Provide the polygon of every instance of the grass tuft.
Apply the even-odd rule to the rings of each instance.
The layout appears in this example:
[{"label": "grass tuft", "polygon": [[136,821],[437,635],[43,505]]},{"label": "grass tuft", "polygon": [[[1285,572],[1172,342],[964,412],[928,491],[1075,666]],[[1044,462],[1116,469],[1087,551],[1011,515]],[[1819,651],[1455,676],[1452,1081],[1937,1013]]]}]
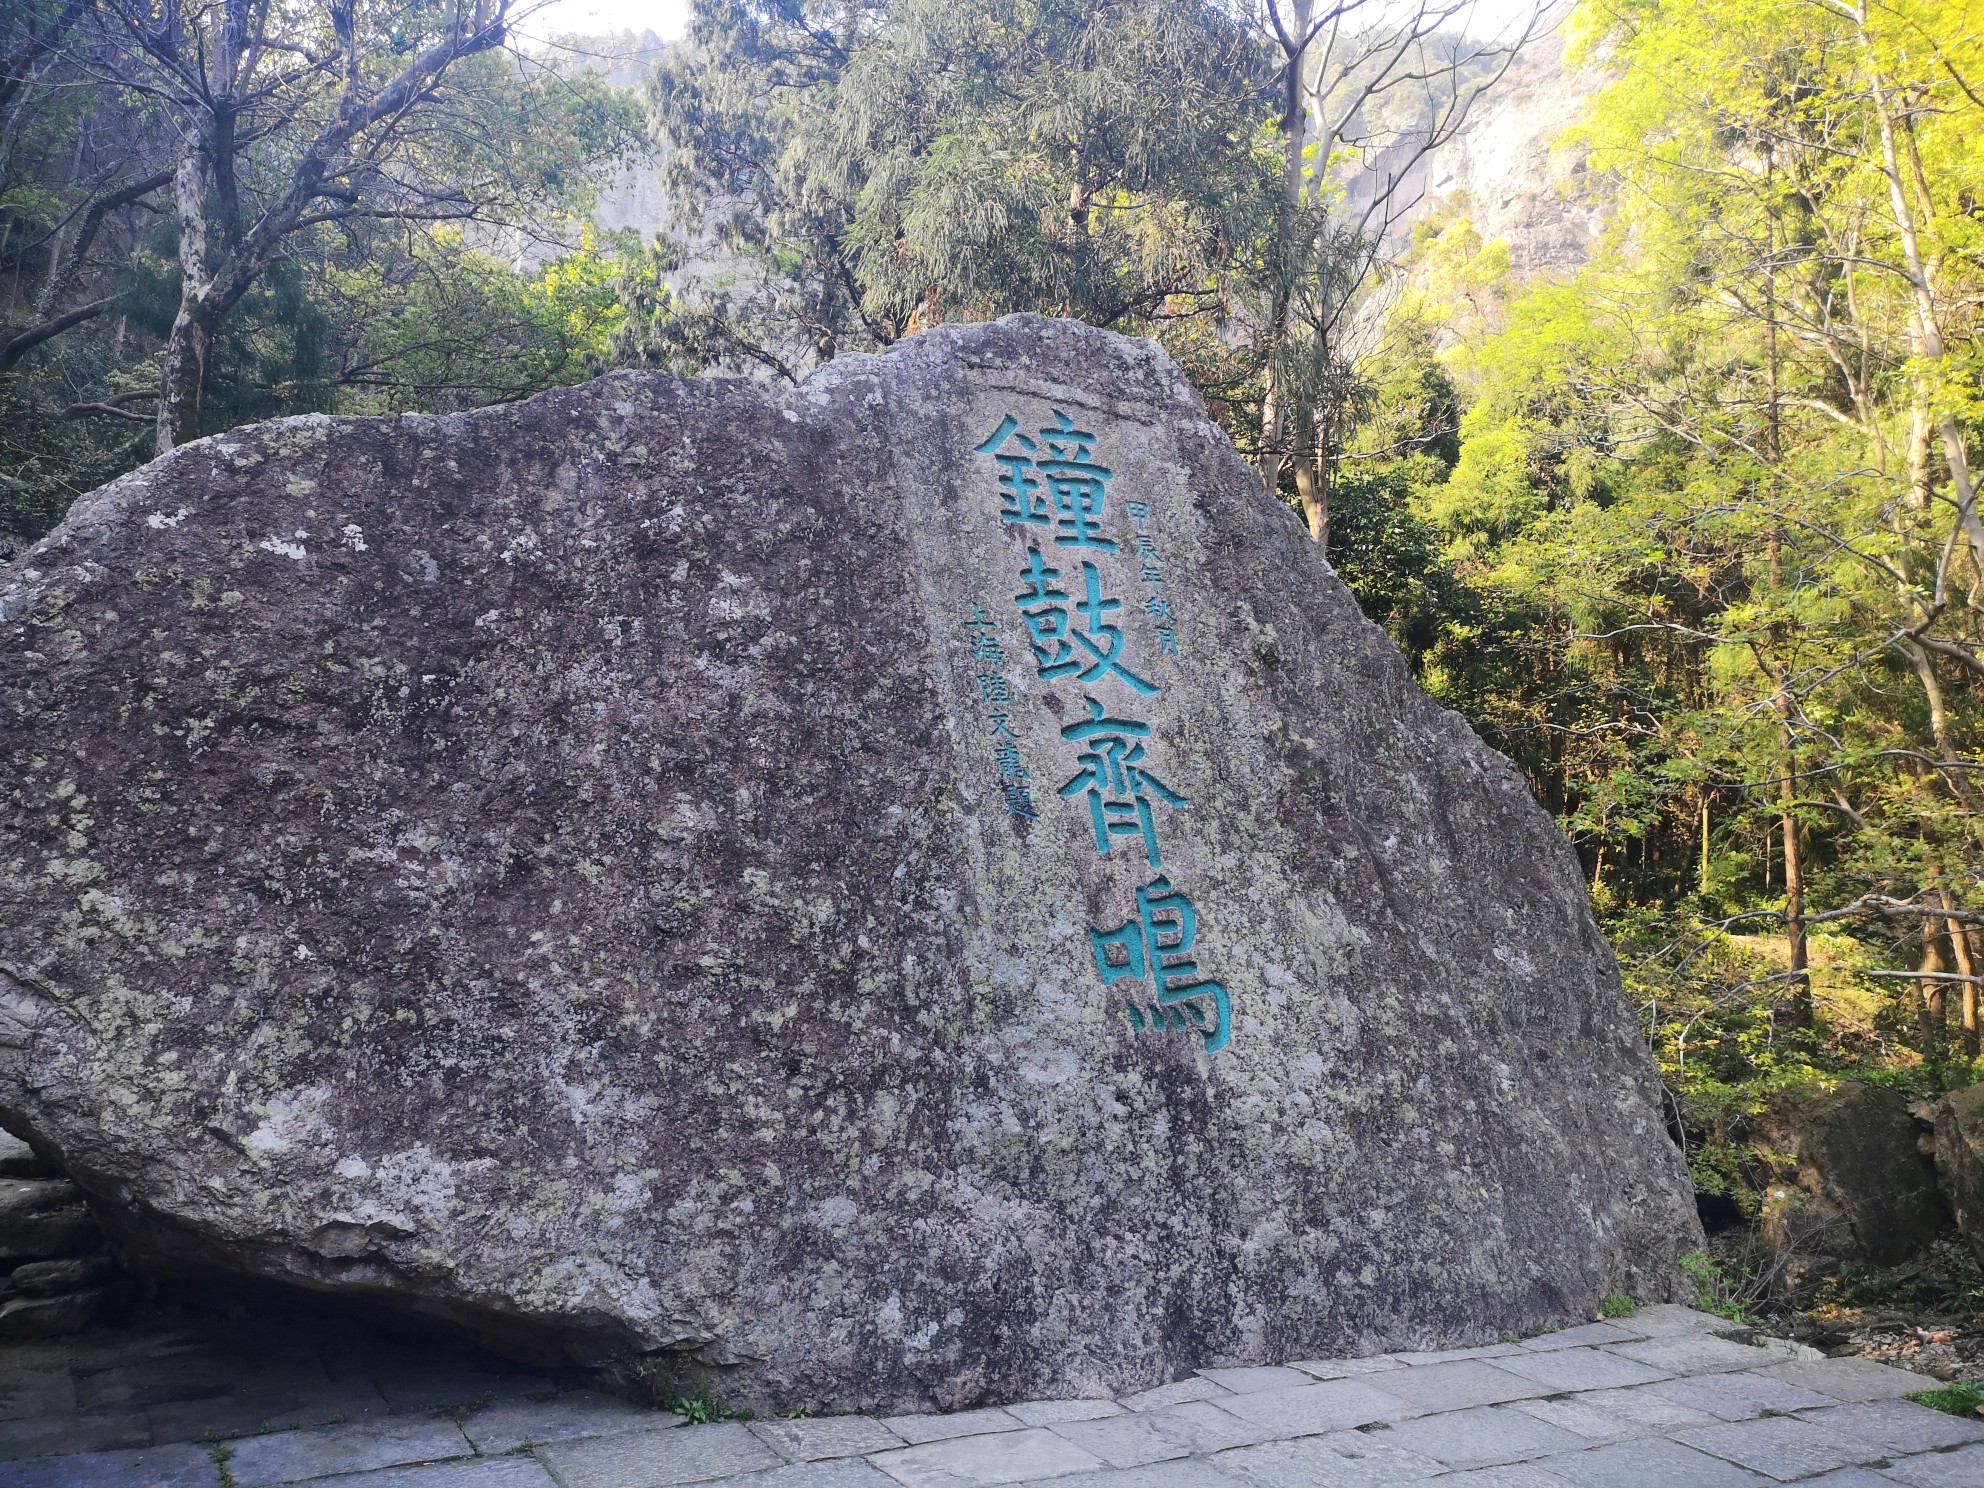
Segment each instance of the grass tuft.
[{"label": "grass tuft", "polygon": [[1971,1417],[1977,1414],[1980,1406],[1984,1406],[1984,1389],[1969,1381],[1956,1381],[1941,1389],[1918,1392],[1908,1395],[1909,1400],[1952,1415]]}]

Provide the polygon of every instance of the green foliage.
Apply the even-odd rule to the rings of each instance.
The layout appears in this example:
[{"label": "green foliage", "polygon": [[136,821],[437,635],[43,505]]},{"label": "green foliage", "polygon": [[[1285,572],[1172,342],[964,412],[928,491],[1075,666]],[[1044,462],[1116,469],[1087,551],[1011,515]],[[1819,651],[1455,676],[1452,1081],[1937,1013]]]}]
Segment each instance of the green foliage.
[{"label": "green foliage", "polygon": [[[635,246],[583,229],[601,171],[637,147],[643,118],[638,99],[589,70],[557,71],[494,48],[459,58],[400,111],[374,128],[214,320],[200,380],[199,433],[289,413],[456,409],[523,395],[598,371],[621,315],[616,283]],[[0,540],[45,532],[77,496],[150,456],[166,338],[182,308],[182,245],[170,180],[190,129],[170,90],[147,87],[157,57],[133,41],[117,9],[31,2],[0,19],[0,50],[36,63],[0,94]],[[217,269],[281,200],[345,87],[336,66],[279,67],[271,58],[335,54],[319,10],[272,11],[259,64],[271,70],[235,122],[237,148],[222,161],[210,144],[201,156],[218,174],[203,207]],[[461,21],[458,12],[422,0],[384,12],[357,11],[358,88],[376,85]],[[186,6],[181,39],[216,22],[214,4]],[[64,325],[8,362],[9,338]]]},{"label": "green foliage", "polygon": [[1956,1381],[1940,1389],[1916,1392],[1906,1396],[1909,1400],[1949,1414],[1972,1418],[1984,1412],[1984,1389],[1969,1381]]},{"label": "green foliage", "polygon": [[[1984,726],[1984,530],[1965,527],[1971,446],[1984,406],[1984,230],[1967,204],[1984,198],[1984,10],[1975,2],[1871,11],[1864,29],[1842,8],[1758,6],[1753,0],[1593,0],[1578,12],[1580,45],[1606,47],[1615,75],[1572,140],[1617,186],[1618,213],[1595,259],[1578,273],[1514,282],[1504,245],[1482,239],[1463,200],[1439,205],[1417,224],[1387,348],[1367,365],[1337,473],[1331,558],[1368,611],[1400,639],[1426,685],[1515,761],[1573,838],[1671,1096],[1697,1186],[1749,1208],[1778,1171],[1745,1124],[1783,1086],[1854,1077],[1926,1094],[1978,1078],[1976,1038],[1959,974],[1984,974],[1984,941],[1936,912],[1984,902],[1984,821],[1976,743]],[[1940,353],[1920,329],[1925,303],[1948,345]],[[1787,888],[1787,842],[1801,882]]]},{"label": "green foliage", "polygon": [[1638,1312],[1638,1303],[1625,1294],[1615,1293],[1607,1296],[1600,1305],[1599,1314],[1601,1318],[1612,1319],[1630,1317]]},{"label": "green foliage", "polygon": [[1694,1304],[1698,1309],[1738,1324],[1747,1325],[1754,1321],[1750,1308],[1755,1299],[1757,1288],[1756,1278],[1749,1270],[1730,1264],[1705,1251],[1694,1251],[1679,1257],[1679,1265],[1696,1284],[1697,1294]]},{"label": "green foliage", "polygon": [[683,1417],[691,1424],[703,1424],[730,1419],[747,1420],[752,1418],[751,1411],[733,1409],[725,1405],[713,1394],[710,1381],[706,1378],[698,1381],[691,1394],[666,1402],[664,1408]]},{"label": "green foliage", "polygon": [[[662,245],[626,288],[631,320],[617,347],[624,361],[689,370],[750,368],[792,378],[841,351],[876,349],[935,322],[1031,310],[1172,338],[1219,390],[1231,391],[1251,374],[1217,330],[1264,234],[1272,235],[1279,165],[1262,95],[1272,73],[1262,41],[1225,8],[1199,0],[899,0],[880,7],[712,0],[697,9],[692,45],[659,70],[649,99],[656,133],[670,146],[670,185],[683,211],[683,241]],[[723,269],[686,268],[706,245],[724,255]]]}]

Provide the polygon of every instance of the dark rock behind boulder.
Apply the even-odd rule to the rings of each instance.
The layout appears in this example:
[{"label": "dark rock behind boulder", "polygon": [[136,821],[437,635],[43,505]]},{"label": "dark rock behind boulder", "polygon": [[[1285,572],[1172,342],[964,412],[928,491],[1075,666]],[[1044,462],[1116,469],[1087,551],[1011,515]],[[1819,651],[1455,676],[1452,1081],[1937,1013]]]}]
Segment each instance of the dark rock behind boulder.
[{"label": "dark rock behind boulder", "polygon": [[1974,1085],[1947,1095],[1935,1104],[1935,1165],[1941,1190],[1957,1225],[1980,1262],[1984,1265],[1984,1085]]},{"label": "dark rock behind boulder", "polygon": [[[1950,1216],[1939,1190],[1935,1163],[1927,1152],[1909,1098],[1896,1090],[1854,1081],[1840,1081],[1830,1085],[1795,1088],[1781,1095],[1755,1123],[1758,1137],[1777,1153],[1796,1161],[1797,1189],[1773,1192],[1765,1210],[1765,1237],[1786,1258],[1791,1271],[1812,1270],[1800,1264],[1800,1254],[1823,1269],[1844,1260],[1891,1265],[1916,1255],[1950,1227]],[[1792,1276],[1794,1286],[1811,1278]]]},{"label": "dark rock behind boulder", "polygon": [[[1646,1060],[1571,852],[1511,765],[1430,700],[1156,347],[1063,323],[1021,318],[920,336],[884,357],[842,359],[801,388],[627,374],[469,416],[288,420],[199,441],[91,496],[0,585],[0,1112],[87,1188],[128,1254],[397,1299],[527,1353],[613,1367],[658,1389],[711,1370],[733,1400],[842,1409],[1131,1390],[1192,1366],[1475,1341],[1587,1317],[1609,1292],[1662,1297],[1699,1230]],[[1098,527],[1001,520],[1001,470],[1040,496],[1108,466]],[[1032,547],[1059,576],[1033,606],[1046,657],[1037,667],[1015,602]]]}]

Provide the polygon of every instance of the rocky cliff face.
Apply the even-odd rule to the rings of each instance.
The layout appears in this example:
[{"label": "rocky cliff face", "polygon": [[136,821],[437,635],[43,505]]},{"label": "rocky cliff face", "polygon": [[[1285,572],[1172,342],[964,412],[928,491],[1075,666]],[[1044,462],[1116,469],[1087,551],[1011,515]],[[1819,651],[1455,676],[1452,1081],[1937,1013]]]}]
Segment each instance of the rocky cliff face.
[{"label": "rocky cliff face", "polygon": [[160,1263],[234,1269],[446,1315],[517,1351],[605,1365],[663,1391],[708,1371],[740,1402],[847,1409],[1130,1390],[1192,1366],[1485,1340],[1586,1316],[1609,1291],[1661,1296],[1697,1233],[1686,1178],[1573,855],[1512,767],[1430,700],[1157,348],[1066,323],[1018,318],[920,335],[884,357],[842,359],[800,388],[631,374],[453,418],[293,419],[202,440],[94,494],[0,583],[0,1120],[64,1164],[127,1245]]},{"label": "rocky cliff face", "polygon": [[1457,137],[1430,157],[1424,179],[1427,207],[1451,203],[1462,210],[1485,240],[1502,239],[1509,243],[1511,267],[1519,277],[1580,267],[1588,260],[1610,212],[1603,186],[1586,171],[1579,149],[1558,143],[1608,79],[1602,67],[1569,65],[1561,29],[1539,38],[1518,57],[1505,77],[1482,99]]}]

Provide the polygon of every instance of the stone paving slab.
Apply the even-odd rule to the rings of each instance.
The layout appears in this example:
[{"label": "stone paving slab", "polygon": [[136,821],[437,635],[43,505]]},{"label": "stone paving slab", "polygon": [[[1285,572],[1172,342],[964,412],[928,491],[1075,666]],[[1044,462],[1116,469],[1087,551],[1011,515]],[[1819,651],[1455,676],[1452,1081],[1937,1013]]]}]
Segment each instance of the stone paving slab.
[{"label": "stone paving slab", "polygon": [[[84,1339],[69,1352],[0,1350],[0,1488],[668,1488],[986,1488],[1006,1484],[1085,1488],[1376,1488],[1425,1483],[1440,1488],[1731,1488],[1787,1482],[1839,1488],[1984,1488],[1984,1422],[1940,1414],[1897,1397],[1936,1387],[1936,1380],[1862,1360],[1796,1358],[1793,1345],[1734,1342],[1724,1321],[1674,1307],[1504,1344],[1282,1366],[1219,1367],[1119,1399],[1037,1401],[937,1415],[771,1419],[686,1425],[677,1416],[444,1348],[410,1349],[355,1340],[314,1351],[276,1330],[120,1336],[121,1358]],[[336,1409],[345,1419],[304,1428],[293,1413]],[[175,1445],[167,1437],[212,1428],[219,1442]]]},{"label": "stone paving slab", "polygon": [[938,1415],[912,1415],[886,1418],[885,1424],[910,1444],[918,1444],[962,1436],[1017,1429],[1025,1423],[1001,1408],[988,1408]]},{"label": "stone paving slab", "polygon": [[1327,1380],[1389,1372],[1406,1367],[1400,1360],[1388,1355],[1381,1355],[1367,1358],[1297,1361],[1291,1365],[1318,1379]]},{"label": "stone paving slab", "polygon": [[906,1488],[963,1488],[1040,1481],[1104,1466],[1102,1460],[1052,1431],[1040,1427],[1018,1431],[953,1437],[876,1455],[868,1460]]},{"label": "stone paving slab", "polygon": [[[1787,1411],[1825,1407],[1836,1399],[1770,1375],[1751,1373],[1729,1373],[1669,1381],[1645,1387],[1645,1393],[1727,1420],[1743,1420],[1760,1416],[1766,1411]],[[1912,1376],[1918,1389],[1928,1385],[1920,1376]]]},{"label": "stone paving slab", "polygon": [[538,1448],[537,1454],[564,1488],[664,1488],[669,1485],[699,1482],[785,1465],[785,1460],[740,1423],[728,1422],[687,1427],[627,1432]]},{"label": "stone paving slab", "polygon": [[1696,1450],[1678,1442],[1657,1438],[1596,1448],[1541,1460],[1535,1466],[1573,1488],[1762,1488],[1773,1481],[1727,1461]]},{"label": "stone paving slab", "polygon": [[1222,1453],[1213,1460],[1218,1467],[1260,1488],[1382,1488],[1423,1482],[1442,1470],[1438,1462],[1360,1432],[1353,1431],[1324,1437],[1269,1443]]},{"label": "stone paving slab", "polygon": [[1120,1402],[1127,1410],[1142,1411],[1227,1396],[1231,1393],[1211,1380],[1202,1378],[1190,1378],[1123,1397]]},{"label": "stone paving slab", "polygon": [[1508,1409],[1519,1411],[1595,1442],[1604,1443],[1672,1433],[1680,1429],[1716,1424],[1718,1416],[1673,1402],[1642,1389],[1596,1391],[1514,1403]]},{"label": "stone paving slab", "polygon": [[1055,1479],[1053,1488],[1253,1488],[1241,1480],[1226,1475],[1202,1460],[1168,1462],[1130,1469],[1108,1469],[1098,1472],[1076,1474]]},{"label": "stone paving slab", "polygon": [[866,1417],[838,1417],[819,1419],[768,1420],[750,1423],[750,1430],[771,1449],[796,1463],[861,1456],[905,1445],[905,1438],[881,1421]]},{"label": "stone paving slab", "polygon": [[1492,1344],[1434,1351],[1394,1352],[1386,1357],[1406,1365],[1427,1365],[1467,1359],[1504,1357],[1524,1352],[1519,1342],[1500,1342]]},{"label": "stone paving slab", "polygon": [[10,1488],[128,1488],[141,1483],[147,1488],[213,1488],[219,1479],[216,1466],[208,1450],[182,1443],[159,1448],[53,1457],[6,1465],[4,1480]]},{"label": "stone paving slab", "polygon": [[[1051,1428],[1055,1433],[1110,1465],[1119,1468],[1143,1466],[1156,1462],[1185,1457],[1203,1449],[1184,1432],[1165,1428],[1172,1423],[1163,1413],[1149,1412],[1091,1421],[1062,1423]],[[1230,1440],[1219,1445],[1235,1445]]]},{"label": "stone paving slab", "polygon": [[1679,1304],[1662,1303],[1643,1306],[1630,1316],[1615,1321],[1616,1325],[1627,1329],[1642,1338],[1668,1337],[1689,1334],[1709,1334],[1727,1330],[1730,1325],[1726,1320]]},{"label": "stone paving slab", "polygon": [[240,1488],[261,1488],[380,1468],[435,1462],[473,1455],[474,1448],[453,1421],[414,1417],[381,1420],[357,1426],[332,1426],[246,1438],[232,1444],[228,1468]]},{"label": "stone paving slab", "polygon": [[1192,1452],[1203,1455],[1276,1438],[1279,1432],[1274,1428],[1243,1419],[1221,1408],[1216,1401],[1190,1402],[1153,1413],[1157,1429],[1168,1437],[1186,1445]]},{"label": "stone paving slab", "polygon": [[1524,1351],[1539,1352],[1570,1348],[1637,1341],[1646,1336],[1611,1322],[1595,1322],[1523,1340],[1520,1346]]},{"label": "stone paving slab", "polygon": [[495,1456],[435,1465],[393,1469],[313,1480],[308,1488],[559,1488],[541,1462],[530,1456]]},{"label": "stone paving slab", "polygon": [[1839,1406],[1807,1412],[1804,1418],[1877,1444],[1886,1451],[1905,1454],[1927,1450],[1939,1450],[1984,1439],[1984,1418],[1956,1416],[1904,1400],[1886,1400]]},{"label": "stone paving slab", "polygon": [[1565,1481],[1530,1464],[1516,1464],[1465,1471],[1447,1475],[1441,1481],[1444,1488],[1566,1488]]},{"label": "stone paving slab", "polygon": [[664,1428],[682,1424],[683,1417],[611,1396],[585,1391],[575,1391],[543,1400],[522,1396],[495,1401],[483,1408],[462,1414],[461,1429],[479,1453],[496,1454],[508,1452],[525,1445],[547,1445],[576,1439],[608,1435],[621,1431]]},{"label": "stone paving slab", "polygon": [[1201,1369],[1198,1376],[1212,1381],[1228,1391],[1237,1394],[1296,1388],[1315,1383],[1314,1377],[1300,1370],[1279,1366],[1262,1367]]},{"label": "stone paving slab", "polygon": [[1883,1475],[1910,1488],[1975,1488],[1984,1482],[1984,1445],[1969,1445],[1948,1453],[1930,1452],[1899,1459],[1883,1471]]},{"label": "stone paving slab", "polygon": [[1529,1460],[1590,1446],[1588,1438],[1528,1413],[1508,1407],[1481,1407],[1421,1417],[1392,1426],[1384,1435],[1385,1443],[1424,1455],[1449,1468],[1472,1468]]},{"label": "stone paving slab", "polygon": [[1311,1384],[1303,1387],[1232,1396],[1216,1403],[1220,1410],[1284,1436],[1315,1434],[1335,1431],[1410,1414],[1411,1408],[1396,1395],[1374,1388],[1358,1380],[1346,1379]]},{"label": "stone paving slab", "polygon": [[1557,1391],[1579,1391],[1607,1388],[1620,1388],[1655,1382],[1670,1377],[1665,1371],[1608,1350],[1582,1347],[1526,1354],[1498,1359],[1494,1367]]},{"label": "stone paving slab", "polygon": [[1512,1373],[1490,1361],[1471,1359],[1428,1364],[1386,1374],[1369,1382],[1371,1387],[1404,1401],[1409,1409],[1399,1414],[1449,1411],[1553,1394],[1553,1388]]},{"label": "stone paving slab", "polygon": [[[899,1488],[897,1482],[864,1461],[855,1459],[807,1462],[746,1475],[706,1481],[698,1488]],[[349,1488],[362,1488],[357,1483]]]},{"label": "stone paving slab", "polygon": [[1618,1356],[1650,1366],[1668,1375],[1696,1374],[1753,1370],[1777,1361],[1761,1353],[1754,1345],[1734,1342],[1708,1334],[1684,1334],[1610,1346],[1610,1351]]},{"label": "stone paving slab", "polygon": [[1099,1419],[1124,1414],[1124,1407],[1109,1399],[1076,1399],[1072,1400],[1023,1402],[1003,1408],[1025,1425],[1050,1425],[1056,1423]]},{"label": "stone paving slab", "polygon": [[1676,1433],[1675,1440],[1787,1483],[1841,1467],[1874,1465],[1888,1455],[1882,1446],[1812,1419],[1788,1414]]},{"label": "stone paving slab", "polygon": [[1925,1385],[1923,1375],[1854,1357],[1788,1363],[1762,1371],[1767,1377],[1845,1402],[1899,1398],[1935,1385]]}]

